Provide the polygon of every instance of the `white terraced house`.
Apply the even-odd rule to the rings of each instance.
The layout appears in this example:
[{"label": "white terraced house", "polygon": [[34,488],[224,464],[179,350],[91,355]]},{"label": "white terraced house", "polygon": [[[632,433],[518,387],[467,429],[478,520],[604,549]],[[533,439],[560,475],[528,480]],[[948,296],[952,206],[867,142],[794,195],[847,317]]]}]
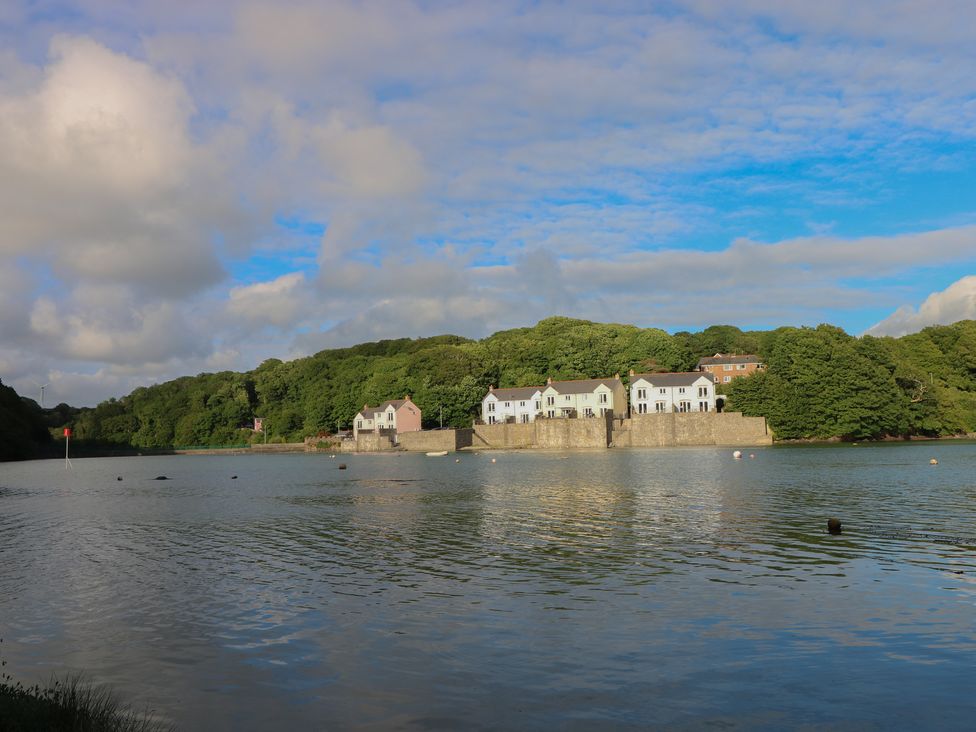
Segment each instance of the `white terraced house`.
[{"label": "white terraced house", "polygon": [[486,424],[504,423],[510,419],[518,423],[526,423],[533,422],[542,408],[542,399],[541,392],[544,387],[527,387],[496,389],[490,385],[489,391],[483,400],[482,407],[482,421]]},{"label": "white terraced house", "polygon": [[548,418],[601,416],[610,413],[618,417],[625,417],[627,412],[626,391],[617,373],[613,378],[563,381],[554,381],[550,378],[542,392],[542,414]]},{"label": "white terraced house", "polygon": [[711,373],[698,371],[694,372],[637,374],[630,371],[630,402],[632,415],[651,413],[692,412],[707,412],[715,410],[715,380]]}]

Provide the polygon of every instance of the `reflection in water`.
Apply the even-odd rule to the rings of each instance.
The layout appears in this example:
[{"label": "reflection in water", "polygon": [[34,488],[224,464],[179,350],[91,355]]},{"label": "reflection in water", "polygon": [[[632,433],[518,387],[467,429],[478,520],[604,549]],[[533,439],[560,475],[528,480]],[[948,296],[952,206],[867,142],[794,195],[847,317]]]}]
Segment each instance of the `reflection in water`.
[{"label": "reflection in water", "polygon": [[[974,534],[976,446],[961,445],[756,449],[756,459],[732,461],[728,451],[707,449],[554,453],[463,455],[460,463],[410,455],[350,458],[347,472],[320,456],[255,456],[81,460],[67,473],[57,461],[0,466],[0,629],[11,670],[28,680],[80,668],[189,729],[458,727],[512,728],[742,725],[747,727],[820,726],[969,726],[968,676],[975,654],[976,561],[972,547],[947,541]],[[831,537],[823,528],[830,515],[843,517],[845,533]]]}]

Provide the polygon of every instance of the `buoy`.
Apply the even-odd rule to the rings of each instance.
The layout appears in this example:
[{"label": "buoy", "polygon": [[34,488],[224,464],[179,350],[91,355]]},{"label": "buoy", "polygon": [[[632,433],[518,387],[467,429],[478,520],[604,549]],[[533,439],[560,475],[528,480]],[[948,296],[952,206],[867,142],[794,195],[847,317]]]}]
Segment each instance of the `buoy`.
[{"label": "buoy", "polygon": [[331,459],[335,459],[335,454],[333,454],[331,455],[330,456]]},{"label": "buoy", "polygon": [[754,453],[750,453],[749,456],[750,459],[754,459],[755,458],[755,454]]},{"label": "buoy", "polygon": [[496,459],[494,458],[492,458],[491,461],[491,463],[496,463]]},{"label": "buoy", "polygon": [[158,481],[161,480],[166,480],[170,479],[166,476],[162,475],[157,477],[153,479]]},{"label": "buoy", "polygon": [[938,460],[934,458],[933,458],[929,460],[930,465],[936,465],[938,464]]},{"label": "buoy", "polygon": [[741,451],[735,450],[732,454],[733,458],[736,459],[741,459],[742,455]]},{"label": "buoy", "polygon": [[121,481],[124,479],[120,476],[117,476],[117,481]]},{"label": "buoy", "polygon": [[238,477],[237,475],[233,475],[232,477],[231,475],[231,479],[234,480],[238,479]]},{"label": "buoy", "polygon": [[338,464],[338,468],[339,470],[343,470],[347,469],[347,465],[343,463]]},{"label": "buoy", "polygon": [[833,517],[827,519],[827,528],[829,533],[834,534],[840,534],[842,531],[842,525],[840,519]]},{"label": "buoy", "polygon": [[455,461],[456,463],[460,463],[460,459],[458,457]]}]

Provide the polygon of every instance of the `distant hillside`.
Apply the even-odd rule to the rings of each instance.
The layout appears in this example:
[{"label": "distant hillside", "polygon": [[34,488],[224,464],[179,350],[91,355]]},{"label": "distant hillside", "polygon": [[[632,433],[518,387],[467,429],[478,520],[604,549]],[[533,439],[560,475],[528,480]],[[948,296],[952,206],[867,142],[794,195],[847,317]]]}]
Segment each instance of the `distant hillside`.
[{"label": "distant hillside", "polygon": [[44,447],[52,443],[51,437],[40,410],[34,402],[21,397],[10,387],[4,385],[0,381],[0,461],[25,459],[39,456]]},{"label": "distant hillside", "polygon": [[136,390],[127,396],[78,412],[74,419],[77,437],[101,444],[147,448],[239,444],[255,437],[247,428],[254,416],[264,416],[270,439],[284,441],[347,427],[361,405],[410,394],[423,411],[425,427],[437,426],[442,409],[445,426],[468,426],[489,384],[503,387],[544,383],[547,375],[557,379],[598,377],[635,370],[681,371],[693,369],[699,358],[721,352],[757,353],[769,364],[766,372],[728,384],[729,408],[767,417],[778,438],[864,438],[912,435],[945,435],[976,431],[976,321],[965,321],[900,338],[855,338],[832,326],[744,332],[732,326],[713,326],[697,333],[680,332],[673,335],[657,329],[553,317],[530,327],[499,332],[479,341],[448,335],[430,338],[389,340],[330,350],[289,362],[270,359],[247,373],[225,372],[188,377]]}]

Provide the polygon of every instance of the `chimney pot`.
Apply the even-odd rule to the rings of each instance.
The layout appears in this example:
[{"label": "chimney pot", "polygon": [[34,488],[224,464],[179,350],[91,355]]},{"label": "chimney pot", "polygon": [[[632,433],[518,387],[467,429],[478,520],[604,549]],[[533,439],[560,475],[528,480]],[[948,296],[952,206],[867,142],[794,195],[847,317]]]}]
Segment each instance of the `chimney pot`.
[{"label": "chimney pot", "polygon": [[635,375],[635,371],[634,369],[630,369],[629,372],[629,376],[631,376],[631,377]]}]

